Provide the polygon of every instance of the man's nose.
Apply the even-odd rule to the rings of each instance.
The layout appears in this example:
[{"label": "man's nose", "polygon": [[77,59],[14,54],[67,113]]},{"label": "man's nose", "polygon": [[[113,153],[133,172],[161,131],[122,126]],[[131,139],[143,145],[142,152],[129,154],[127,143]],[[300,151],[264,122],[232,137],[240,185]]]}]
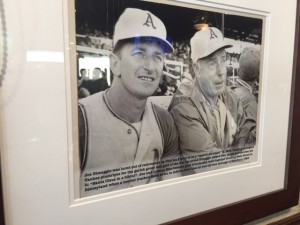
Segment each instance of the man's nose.
[{"label": "man's nose", "polygon": [[219,61],[218,60],[216,71],[217,71],[217,75],[220,76],[224,75],[224,71],[226,70],[226,66],[223,62]]},{"label": "man's nose", "polygon": [[148,70],[153,70],[155,67],[155,63],[152,57],[150,56],[146,56],[144,60],[144,68]]}]

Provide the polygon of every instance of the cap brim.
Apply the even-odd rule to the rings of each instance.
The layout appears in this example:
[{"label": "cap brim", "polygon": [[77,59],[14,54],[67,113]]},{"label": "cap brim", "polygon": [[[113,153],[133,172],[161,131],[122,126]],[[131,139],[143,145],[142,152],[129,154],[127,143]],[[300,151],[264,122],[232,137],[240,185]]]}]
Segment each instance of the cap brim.
[{"label": "cap brim", "polygon": [[221,49],[229,48],[233,47],[233,45],[224,43],[218,43],[215,45],[213,45],[205,52],[199,57],[197,58],[199,59],[204,58],[208,56]]},{"label": "cap brim", "polygon": [[165,46],[164,50],[165,52],[166,53],[173,53],[174,52],[174,48],[173,47],[168,41],[160,39],[164,42]]},{"label": "cap brim", "polygon": [[174,51],[174,49],[172,45],[166,40],[158,37],[148,36],[138,36],[141,38],[152,38],[160,41],[163,45],[163,51],[166,53],[173,53]]},{"label": "cap brim", "polygon": [[141,39],[143,40],[147,39],[151,39],[159,41],[162,44],[160,44],[162,48],[165,53],[173,53],[174,51],[174,49],[172,45],[166,40],[159,37],[147,36],[135,36],[137,37],[127,38],[130,39],[134,39],[135,41]]}]

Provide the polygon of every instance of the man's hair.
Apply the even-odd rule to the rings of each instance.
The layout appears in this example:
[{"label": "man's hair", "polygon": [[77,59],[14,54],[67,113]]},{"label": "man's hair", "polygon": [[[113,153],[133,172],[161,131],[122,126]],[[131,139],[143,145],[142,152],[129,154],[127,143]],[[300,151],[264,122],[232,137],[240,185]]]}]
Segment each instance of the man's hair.
[{"label": "man's hair", "polygon": [[192,59],[189,59],[188,65],[189,67],[189,71],[193,79],[196,77],[193,66],[193,62]]},{"label": "man's hair", "polygon": [[120,56],[119,53],[122,47],[127,44],[132,43],[134,43],[134,39],[130,38],[131,39],[127,39],[119,40],[115,46],[114,45],[113,53],[119,56]]}]

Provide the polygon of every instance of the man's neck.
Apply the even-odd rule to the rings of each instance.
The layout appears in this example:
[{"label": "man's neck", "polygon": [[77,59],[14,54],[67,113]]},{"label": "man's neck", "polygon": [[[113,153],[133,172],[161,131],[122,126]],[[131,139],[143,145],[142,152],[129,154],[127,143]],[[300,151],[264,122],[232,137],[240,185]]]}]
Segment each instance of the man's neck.
[{"label": "man's neck", "polygon": [[210,104],[210,105],[215,106],[217,105],[218,97],[219,96],[208,96],[204,93],[206,92],[202,90],[201,86],[197,80],[197,86],[200,92],[203,96],[204,99],[206,99],[204,100]]},{"label": "man's neck", "polygon": [[112,87],[107,91],[107,99],[110,106],[118,116],[130,123],[135,123],[141,121],[145,108],[147,99],[140,99],[134,96],[129,96]]},{"label": "man's neck", "polygon": [[202,92],[203,96],[208,103],[213,106],[216,106],[217,105],[218,97],[219,96],[211,97],[206,96],[204,92]]}]

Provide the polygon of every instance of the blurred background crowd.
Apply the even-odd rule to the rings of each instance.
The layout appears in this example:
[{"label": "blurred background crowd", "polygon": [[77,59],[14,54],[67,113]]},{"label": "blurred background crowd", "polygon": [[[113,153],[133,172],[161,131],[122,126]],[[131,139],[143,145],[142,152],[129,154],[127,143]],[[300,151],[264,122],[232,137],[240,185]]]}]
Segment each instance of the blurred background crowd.
[{"label": "blurred background crowd", "polygon": [[[109,87],[113,81],[113,77],[110,71],[108,56],[113,49],[112,37],[113,24],[125,7],[132,5],[146,8],[164,20],[170,39],[175,51],[166,57],[166,64],[160,84],[154,96],[172,96],[182,82],[193,82],[193,73],[191,72],[189,59],[190,53],[190,48],[189,37],[199,29],[203,29],[203,25],[217,27],[222,31],[227,42],[234,46],[226,50],[227,54],[227,85],[233,89],[239,86],[238,81],[239,77],[238,72],[240,68],[240,55],[243,50],[250,47],[260,51],[262,36],[261,32],[262,28],[262,20],[239,16],[228,15],[220,13],[195,10],[189,9],[186,13],[182,8],[173,6],[163,5],[158,8],[156,3],[132,0],[126,2],[118,0],[92,0],[86,1],[80,0],[76,0],[76,39],[78,62],[78,83],[79,97],[81,98],[99,91],[103,91]],[[258,96],[259,84],[259,71],[255,77],[255,81],[251,82],[253,95]],[[164,10],[175,11],[165,16]],[[178,19],[179,13],[184,14]],[[260,55],[258,55],[256,61],[260,59]],[[174,23],[175,18],[178,20]],[[169,7],[165,9],[162,7]],[[250,67],[254,65],[247,65]]]}]

